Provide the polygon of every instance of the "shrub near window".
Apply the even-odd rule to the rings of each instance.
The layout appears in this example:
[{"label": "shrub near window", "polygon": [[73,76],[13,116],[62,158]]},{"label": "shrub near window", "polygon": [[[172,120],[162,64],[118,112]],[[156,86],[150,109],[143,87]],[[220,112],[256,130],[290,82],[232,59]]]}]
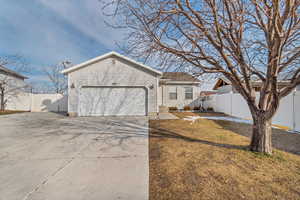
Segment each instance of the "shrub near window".
[{"label": "shrub near window", "polygon": [[200,110],[200,107],[194,107],[193,110],[198,111]]},{"label": "shrub near window", "polygon": [[169,107],[169,111],[173,112],[171,111],[177,111],[179,109],[176,107]]},{"label": "shrub near window", "polygon": [[208,107],[207,110],[208,111],[212,111],[213,113],[214,109],[212,107]]},{"label": "shrub near window", "polygon": [[185,106],[184,109],[186,111],[190,111],[191,109],[191,107],[189,106]]}]

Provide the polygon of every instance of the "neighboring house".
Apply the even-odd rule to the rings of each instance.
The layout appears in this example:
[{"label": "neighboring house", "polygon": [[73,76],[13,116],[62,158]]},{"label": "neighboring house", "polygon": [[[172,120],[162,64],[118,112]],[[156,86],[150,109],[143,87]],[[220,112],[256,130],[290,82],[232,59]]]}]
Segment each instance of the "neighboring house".
[{"label": "neighboring house", "polygon": [[178,109],[182,109],[186,106],[194,107],[199,105],[198,99],[199,97],[199,87],[200,81],[196,78],[189,74],[184,72],[164,72],[159,82],[159,92],[158,99],[159,105],[163,106],[172,107],[177,107]]},{"label": "neighboring house", "polygon": [[11,80],[11,83],[15,83],[10,86],[12,87],[21,87],[26,85],[25,80],[25,79],[29,79],[28,78],[16,72],[5,67],[0,65],[0,80],[4,81],[5,80]]},{"label": "neighboring house", "polygon": [[227,78],[223,77],[222,77],[218,79],[212,89],[216,91],[217,91],[218,94],[233,92],[236,93],[235,89],[232,87],[231,83]]},{"label": "neighboring house", "polygon": [[204,97],[213,95],[217,94],[217,91],[201,91],[200,93],[200,97]]},{"label": "neighboring house", "polygon": [[13,105],[19,100],[19,97],[26,93],[26,88],[27,90],[28,86],[25,81],[26,77],[18,73],[3,66],[0,66],[0,106],[1,104],[4,109],[13,109],[17,108]]},{"label": "neighboring house", "polygon": [[[159,111],[159,106],[163,104],[167,106],[181,106],[192,103],[196,99],[199,92],[195,86],[200,83],[195,79],[186,74],[170,73],[163,73],[159,71],[121,55],[115,52],[111,52],[67,69],[61,72],[68,75],[68,111],[70,116],[119,116],[138,115],[142,116],[151,115],[156,115]],[[184,77],[182,80],[180,77]]]},{"label": "neighboring house", "polygon": [[216,91],[201,91],[200,94],[201,105],[203,108],[203,102],[206,101],[210,100],[214,95],[218,94],[218,92]]},{"label": "neighboring house", "polygon": [[[213,90],[216,90],[218,94],[228,93],[232,92],[233,93],[238,93],[232,85],[230,81],[226,78],[224,77],[222,77],[217,80],[215,86],[214,84]],[[252,81],[252,84],[255,91],[258,92],[260,91],[262,84],[262,82],[260,81]],[[278,88],[280,89],[288,85],[288,81],[283,80],[279,82],[278,83]],[[296,90],[300,90],[300,89],[299,85],[296,89]]]}]

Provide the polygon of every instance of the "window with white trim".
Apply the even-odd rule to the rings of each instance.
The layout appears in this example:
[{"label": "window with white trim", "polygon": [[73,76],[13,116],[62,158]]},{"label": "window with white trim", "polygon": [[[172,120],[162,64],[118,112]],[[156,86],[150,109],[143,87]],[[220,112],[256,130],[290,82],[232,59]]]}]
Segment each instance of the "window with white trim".
[{"label": "window with white trim", "polygon": [[169,90],[169,99],[172,100],[177,100],[177,87],[170,87]]},{"label": "window with white trim", "polygon": [[193,99],[193,87],[185,87],[185,98],[186,100],[190,100]]}]

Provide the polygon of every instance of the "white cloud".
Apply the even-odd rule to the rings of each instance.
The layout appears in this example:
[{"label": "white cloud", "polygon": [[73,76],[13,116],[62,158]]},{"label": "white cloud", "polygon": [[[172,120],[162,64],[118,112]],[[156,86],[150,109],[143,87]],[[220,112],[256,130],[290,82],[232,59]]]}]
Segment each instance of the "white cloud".
[{"label": "white cloud", "polygon": [[61,17],[62,17],[68,22],[82,32],[91,37],[100,43],[104,44],[108,48],[115,48],[115,41],[119,41],[123,38],[124,32],[120,30],[117,30],[107,26],[104,21],[109,19],[108,17],[103,15],[101,10],[102,6],[98,0],[84,0],[86,1],[79,0],[75,0],[71,1],[67,0],[51,0],[53,1],[45,0],[40,0],[40,2],[55,12]]},{"label": "white cloud", "polygon": [[[7,3],[0,9],[0,16],[3,21],[0,24],[0,43],[4,46],[1,53],[10,54],[19,53],[30,58],[35,63],[48,64],[52,64],[67,57],[71,57],[77,60],[83,59],[85,55],[82,55],[81,50],[76,43],[70,39],[66,29],[57,21],[53,21],[49,14],[37,8],[23,7],[23,4]],[[1,26],[5,26],[2,29]]]},{"label": "white cloud", "polygon": [[69,60],[76,64],[111,50],[117,50],[114,41],[119,41],[123,38],[123,34],[120,30],[116,30],[109,27],[104,23],[105,16],[102,15],[101,6],[98,0],[32,0],[28,1],[10,0],[1,3],[0,10],[0,55],[21,54],[32,64],[33,71],[28,76],[35,82],[42,82],[48,80],[42,75],[43,67],[57,63],[63,60]]}]

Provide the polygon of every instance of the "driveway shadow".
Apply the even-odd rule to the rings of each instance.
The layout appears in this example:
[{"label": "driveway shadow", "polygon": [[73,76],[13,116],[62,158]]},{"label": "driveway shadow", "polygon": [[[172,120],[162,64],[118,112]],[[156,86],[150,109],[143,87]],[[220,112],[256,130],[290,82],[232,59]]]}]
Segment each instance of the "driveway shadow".
[{"label": "driveway shadow", "polygon": [[249,148],[247,146],[237,145],[227,144],[217,143],[205,140],[198,139],[196,138],[188,137],[172,131],[170,131],[166,129],[154,127],[150,127],[150,137],[159,138],[167,138],[185,140],[183,141],[190,142],[199,143],[213,146],[218,147],[229,149],[234,149],[245,150]]},{"label": "driveway shadow", "polygon": [[[150,137],[157,138],[169,138],[174,139],[183,140],[187,142],[199,143],[218,147],[230,149],[247,149],[247,146],[218,143],[186,136],[177,132],[172,131],[162,128],[151,123],[151,119],[148,123],[144,120],[124,119],[118,117],[116,118],[113,117],[109,118],[94,117],[90,118],[89,117],[85,118],[74,118],[71,120],[64,121],[59,125],[64,131],[58,134],[64,134],[73,135],[70,139],[72,140],[82,135],[90,134],[95,136],[94,140],[109,141],[115,141],[121,145],[124,141],[136,138],[146,138]],[[62,126],[67,126],[63,129]]]},{"label": "driveway shadow", "polygon": [[[277,149],[281,150],[298,155],[300,155],[300,134],[288,132],[280,129],[273,128],[272,131],[272,141],[273,147],[277,148]],[[252,134],[252,125],[248,124],[232,122],[231,121],[213,120],[215,123],[219,125],[224,129],[237,133],[237,134],[251,138]]]}]

